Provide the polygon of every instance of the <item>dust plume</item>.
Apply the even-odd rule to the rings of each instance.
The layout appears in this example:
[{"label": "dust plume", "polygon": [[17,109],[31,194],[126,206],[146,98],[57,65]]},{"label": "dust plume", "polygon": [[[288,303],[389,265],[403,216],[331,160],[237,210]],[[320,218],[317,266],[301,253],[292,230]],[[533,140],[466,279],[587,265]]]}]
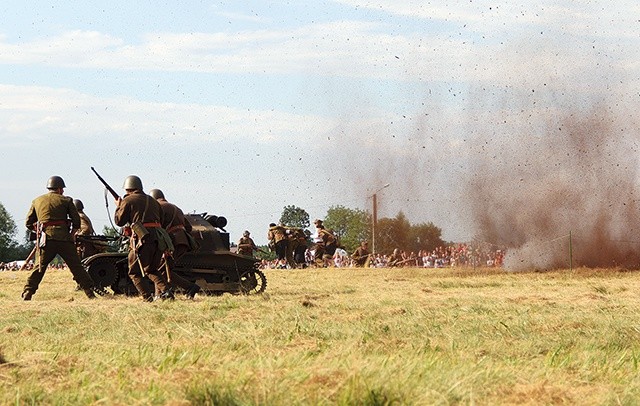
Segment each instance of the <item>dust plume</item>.
[{"label": "dust plume", "polygon": [[550,120],[534,132],[532,127],[522,126],[521,131],[531,131],[500,138],[499,144],[482,137],[482,145],[493,152],[484,155],[489,159],[477,160],[473,167],[473,174],[467,185],[466,192],[478,238],[507,248],[505,267],[510,270],[555,268],[572,266],[605,267],[613,266],[636,267],[640,264],[640,221],[636,189],[637,175],[637,146],[634,132],[610,110],[599,104],[587,110],[578,110],[558,119]]}]

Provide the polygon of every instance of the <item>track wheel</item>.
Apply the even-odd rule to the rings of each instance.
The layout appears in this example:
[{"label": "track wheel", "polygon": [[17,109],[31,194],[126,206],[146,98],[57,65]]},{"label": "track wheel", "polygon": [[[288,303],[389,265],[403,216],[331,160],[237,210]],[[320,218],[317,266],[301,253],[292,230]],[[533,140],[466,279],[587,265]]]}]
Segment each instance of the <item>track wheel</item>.
[{"label": "track wheel", "polygon": [[240,286],[242,294],[259,294],[263,292],[266,288],[267,282],[266,277],[262,271],[257,269],[255,270],[247,271],[241,274],[240,279]]},{"label": "track wheel", "polygon": [[93,281],[95,286],[103,289],[112,285],[116,281],[117,271],[114,263],[110,259],[102,258],[98,258],[90,263],[87,268],[87,272]]}]

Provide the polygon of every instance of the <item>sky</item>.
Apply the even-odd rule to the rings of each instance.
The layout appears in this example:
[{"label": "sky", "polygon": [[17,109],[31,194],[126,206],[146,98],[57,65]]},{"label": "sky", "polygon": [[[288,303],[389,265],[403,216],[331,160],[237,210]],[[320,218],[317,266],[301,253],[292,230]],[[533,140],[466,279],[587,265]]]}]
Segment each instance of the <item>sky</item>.
[{"label": "sky", "polygon": [[[468,241],[487,225],[477,207],[492,207],[500,218],[502,206],[489,189],[476,187],[478,171],[486,171],[500,187],[518,182],[517,173],[525,150],[543,158],[553,153],[553,143],[539,141],[558,136],[559,123],[584,122],[595,116],[607,121],[608,140],[636,152],[640,90],[640,4],[631,0],[581,1],[413,1],[409,0],[255,1],[32,1],[27,0],[0,5],[0,138],[2,147],[0,199],[21,230],[32,199],[43,193],[49,176],[61,175],[66,183],[65,194],[80,199],[98,231],[107,225],[115,207],[90,169],[94,167],[118,192],[128,174],[141,176],[145,190],[158,188],[185,212],[225,215],[233,242],[249,229],[257,243],[264,245],[269,222],[277,222],[285,205],[301,206],[313,218],[323,218],[331,206],[371,210],[373,193],[377,193],[379,217],[393,217],[402,210],[413,224],[434,222],[448,241]],[[519,189],[522,197],[507,202],[526,206],[528,189]],[[634,157],[624,163],[634,177],[638,166]],[[528,173],[538,179],[542,164]]]}]

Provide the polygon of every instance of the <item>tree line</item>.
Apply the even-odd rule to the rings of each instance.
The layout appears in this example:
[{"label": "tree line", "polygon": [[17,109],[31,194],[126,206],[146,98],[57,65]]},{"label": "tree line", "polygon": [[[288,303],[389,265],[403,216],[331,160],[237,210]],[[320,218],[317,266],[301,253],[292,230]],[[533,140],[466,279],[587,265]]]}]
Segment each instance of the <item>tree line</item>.
[{"label": "tree line", "polygon": [[[412,224],[401,210],[394,218],[381,218],[377,220],[376,235],[376,252],[389,255],[396,247],[407,252],[425,250],[431,251],[440,246],[447,245],[442,238],[442,230],[431,222]],[[323,221],[326,228],[332,230],[339,240],[343,248],[349,252],[353,252],[363,240],[371,241],[372,233],[372,215],[364,210],[348,208],[341,205],[329,207]],[[306,229],[311,225],[309,215],[304,209],[290,205],[285,206],[279,221],[285,226]]]},{"label": "tree line", "polygon": [[29,254],[33,248],[34,244],[28,237],[30,235],[26,231],[24,235],[24,240],[22,243],[18,242],[15,238],[17,234],[17,227],[15,222],[2,203],[0,203],[0,262],[9,262],[19,260],[24,260]]}]

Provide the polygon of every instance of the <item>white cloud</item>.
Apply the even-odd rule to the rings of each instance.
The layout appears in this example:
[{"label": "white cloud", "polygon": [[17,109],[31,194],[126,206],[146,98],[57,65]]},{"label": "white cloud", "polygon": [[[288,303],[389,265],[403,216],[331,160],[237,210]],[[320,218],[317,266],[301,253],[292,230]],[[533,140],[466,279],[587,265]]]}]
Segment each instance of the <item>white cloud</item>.
[{"label": "white cloud", "polygon": [[26,142],[39,139],[62,136],[76,138],[93,138],[108,135],[115,141],[123,141],[134,139],[138,142],[142,139],[174,138],[205,143],[231,139],[249,139],[256,143],[285,142],[316,136],[333,126],[332,120],[317,116],[293,114],[275,111],[251,111],[211,105],[145,102],[129,98],[101,98],[66,89],[0,85],[0,138],[22,139]]}]

